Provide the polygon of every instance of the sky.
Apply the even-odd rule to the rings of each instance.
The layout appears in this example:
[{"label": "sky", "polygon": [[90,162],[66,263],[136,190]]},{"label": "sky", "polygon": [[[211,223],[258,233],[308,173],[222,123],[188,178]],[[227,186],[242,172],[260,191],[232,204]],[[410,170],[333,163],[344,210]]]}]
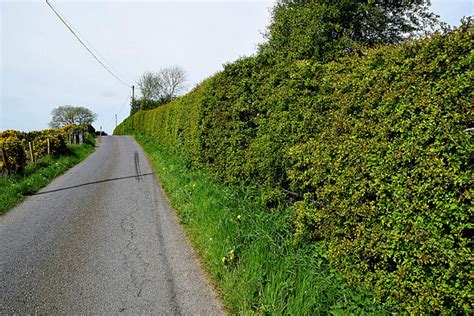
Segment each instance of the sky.
[{"label": "sky", "polygon": [[[177,65],[186,70],[188,90],[208,77],[221,70],[224,64],[232,62],[240,57],[252,55],[264,39],[262,35],[269,22],[273,0],[216,0],[212,1],[184,0],[177,1],[93,0],[72,1],[60,0],[49,0],[59,11],[94,51],[99,53],[110,69],[129,85],[135,84],[139,76],[146,71],[157,71],[162,68]],[[98,114],[98,120],[92,125],[111,134],[115,125],[115,113],[119,123],[128,116],[130,109],[128,100],[131,88],[117,80],[101,67],[54,14],[43,0],[22,1],[18,0],[0,0],[0,130],[13,129],[27,131],[47,128],[54,108],[64,105],[83,106]],[[461,17],[473,15],[473,0],[432,0],[432,11],[440,15],[442,21],[458,26]]]}]

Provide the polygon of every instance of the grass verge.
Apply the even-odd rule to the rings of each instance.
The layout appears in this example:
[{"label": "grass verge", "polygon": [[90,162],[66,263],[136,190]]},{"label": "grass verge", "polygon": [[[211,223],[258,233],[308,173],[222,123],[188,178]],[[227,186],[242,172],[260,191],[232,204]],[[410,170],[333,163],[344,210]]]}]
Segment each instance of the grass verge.
[{"label": "grass verge", "polygon": [[230,314],[295,314],[299,315],[320,314],[357,314],[368,313],[385,314],[380,308],[371,302],[363,288],[349,288],[338,273],[332,269],[325,256],[325,243],[314,244],[294,243],[291,215],[287,207],[283,206],[277,209],[269,209],[264,206],[258,187],[240,186],[229,186],[216,181],[201,171],[191,169],[187,159],[162,146],[152,138],[142,133],[134,136],[149,155],[163,187],[201,259],[204,266],[218,290]]},{"label": "grass verge", "polygon": [[48,184],[55,178],[63,173],[84,159],[94,151],[94,146],[95,140],[90,137],[84,145],[74,145],[68,146],[68,151],[65,155],[47,156],[35,163],[26,166],[24,175],[0,176],[0,215],[5,213],[25,199],[29,195],[36,192],[40,189]]}]

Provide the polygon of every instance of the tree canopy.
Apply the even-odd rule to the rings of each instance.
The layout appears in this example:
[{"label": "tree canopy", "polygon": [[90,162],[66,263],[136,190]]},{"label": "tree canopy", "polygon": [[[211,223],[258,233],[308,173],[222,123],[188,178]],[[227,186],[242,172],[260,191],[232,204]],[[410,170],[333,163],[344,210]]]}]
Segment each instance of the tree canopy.
[{"label": "tree canopy", "polygon": [[70,124],[83,125],[90,125],[97,119],[97,115],[90,110],[84,107],[78,106],[64,105],[66,106],[60,106],[52,110],[52,119],[49,125],[54,128],[59,128]]},{"label": "tree canopy", "polygon": [[430,0],[280,0],[273,9],[272,16],[272,22],[265,33],[269,41],[260,48],[265,51],[292,59],[312,59],[320,61],[329,61],[358,49],[362,45],[394,44],[399,43],[408,36],[422,31],[437,24],[437,16],[429,11]]},{"label": "tree canopy", "polygon": [[143,99],[152,100],[159,98],[161,92],[162,86],[160,78],[158,75],[152,72],[144,72],[137,82],[137,84],[140,89],[141,94]]},{"label": "tree canopy", "polygon": [[186,80],[186,74],[184,70],[178,66],[174,66],[161,69],[157,73],[151,72],[144,72],[137,82],[137,84],[141,92],[141,99],[131,103],[131,115],[140,109],[150,109],[170,101],[179,95],[185,88],[184,84]]}]

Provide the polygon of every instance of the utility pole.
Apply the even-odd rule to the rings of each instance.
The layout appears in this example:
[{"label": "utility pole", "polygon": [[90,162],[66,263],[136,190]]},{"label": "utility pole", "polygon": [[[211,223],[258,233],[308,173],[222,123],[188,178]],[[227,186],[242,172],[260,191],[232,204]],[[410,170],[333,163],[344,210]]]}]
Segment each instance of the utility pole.
[{"label": "utility pole", "polygon": [[115,127],[117,127],[117,114],[115,114]]},{"label": "utility pole", "polygon": [[132,86],[132,105],[133,107],[134,99],[135,99],[134,94],[134,89],[135,91],[134,86],[133,84]]}]

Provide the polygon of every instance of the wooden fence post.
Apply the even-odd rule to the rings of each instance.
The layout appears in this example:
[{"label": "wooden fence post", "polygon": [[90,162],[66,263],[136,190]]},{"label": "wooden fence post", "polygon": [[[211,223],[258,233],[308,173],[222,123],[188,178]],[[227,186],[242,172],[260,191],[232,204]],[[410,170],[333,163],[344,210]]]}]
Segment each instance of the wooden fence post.
[{"label": "wooden fence post", "polygon": [[34,162],[34,157],[33,153],[32,144],[31,142],[28,142],[29,147],[29,151],[31,160],[31,162]]},{"label": "wooden fence post", "polygon": [[1,150],[2,158],[5,170],[8,172],[6,173],[10,173],[10,170],[7,158],[8,158],[8,157],[3,146],[3,144]]}]

